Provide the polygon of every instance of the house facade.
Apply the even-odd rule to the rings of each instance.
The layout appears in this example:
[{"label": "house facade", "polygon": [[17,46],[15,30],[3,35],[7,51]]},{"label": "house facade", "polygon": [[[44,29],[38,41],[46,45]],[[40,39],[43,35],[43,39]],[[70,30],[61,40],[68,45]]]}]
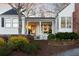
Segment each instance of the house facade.
[{"label": "house facade", "polygon": [[[26,19],[23,15],[22,20],[22,34],[24,35],[28,35],[29,34],[35,36],[36,39],[39,40],[37,38],[39,37],[40,40],[44,40],[42,39],[46,40],[48,35],[48,33],[50,33],[54,34],[58,32],[78,32],[78,30],[77,30],[79,26],[77,26],[79,25],[75,23],[78,22],[79,24],[78,19],[79,17],[77,17],[79,14],[78,15],[79,11],[78,8],[79,10],[79,4],[76,4],[72,3],[70,4],[64,8],[58,13],[57,14],[56,16],[51,15],[53,17],[26,17]],[[14,34],[18,35],[20,33],[18,31],[19,25],[17,12],[13,9],[10,9],[6,11],[0,15],[0,35],[10,35]],[[47,14],[50,15],[49,13]]]}]

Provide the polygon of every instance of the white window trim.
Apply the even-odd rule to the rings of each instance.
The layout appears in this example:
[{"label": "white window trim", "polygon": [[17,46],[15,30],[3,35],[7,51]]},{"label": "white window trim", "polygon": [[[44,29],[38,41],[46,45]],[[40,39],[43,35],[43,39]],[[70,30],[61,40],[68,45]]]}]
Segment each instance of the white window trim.
[{"label": "white window trim", "polygon": [[[61,26],[61,21],[60,24],[60,28],[63,29],[67,28],[66,27],[66,19],[65,22],[65,27],[63,28]],[[62,18],[61,20],[62,16],[60,19],[62,22]],[[67,18],[65,17],[64,17],[65,19]]]},{"label": "white window trim", "polygon": [[[17,19],[18,20],[18,18],[8,18],[8,17],[4,17],[4,28],[18,28],[20,26],[18,25],[18,27],[13,27],[13,19]],[[11,20],[11,26],[10,27],[6,27],[6,19],[10,19]],[[18,24],[20,24],[18,23]],[[16,23],[16,22],[15,22]]]},{"label": "white window trim", "polygon": [[[44,24],[42,25],[43,22],[41,22],[41,31],[43,34],[47,34],[49,33],[44,33]],[[52,29],[52,22],[45,22],[44,20],[44,23],[51,23],[51,31]]]},{"label": "white window trim", "polygon": [[71,18],[71,27],[72,29],[73,21],[72,16]]},{"label": "white window trim", "polygon": [[67,28],[68,24],[67,23],[67,17],[65,17],[66,21],[65,19],[65,28],[63,28],[61,27],[61,23],[62,19],[61,18],[63,17],[60,17],[60,21],[61,19],[60,24],[60,29],[72,29],[73,25],[73,20],[71,16],[71,28]]},{"label": "white window trim", "polygon": [[[18,28],[19,26],[19,21],[18,18],[13,18],[12,21],[12,28]],[[18,20],[18,22],[14,22],[18,24],[18,26],[16,27],[13,26],[13,20],[16,19]]]},{"label": "white window trim", "polygon": [[[7,28],[12,28],[12,19],[10,18],[4,18],[4,27]],[[6,27],[6,19],[11,19],[11,27]]]}]

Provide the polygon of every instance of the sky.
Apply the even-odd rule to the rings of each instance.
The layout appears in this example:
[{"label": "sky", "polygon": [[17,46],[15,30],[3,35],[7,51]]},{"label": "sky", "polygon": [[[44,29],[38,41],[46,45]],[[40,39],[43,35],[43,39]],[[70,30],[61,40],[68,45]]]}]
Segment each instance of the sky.
[{"label": "sky", "polygon": [[0,4],[0,14],[3,13],[8,10],[12,8],[7,4],[1,3]]},{"label": "sky", "polygon": [[[44,3],[40,4],[42,3],[37,3],[37,5],[32,8],[36,8],[34,9],[36,14],[39,16],[38,14],[43,15],[39,13],[41,13],[41,11],[45,13],[42,14],[46,15],[47,11],[49,11],[54,12],[50,14],[53,14],[51,16],[55,14],[56,16],[56,11],[55,13],[56,9],[55,11],[56,6],[55,8],[54,3]],[[11,9],[11,7],[12,6],[8,5],[8,3],[0,3],[0,14],[1,14]],[[45,17],[49,16],[47,17],[50,17],[49,14]],[[36,10],[35,11],[35,9],[36,9]],[[31,13],[30,12],[30,14],[31,14]]]},{"label": "sky", "polygon": [[[0,14],[1,14],[9,10],[10,8],[11,10],[11,6],[6,3],[0,3]],[[43,9],[44,7],[48,10],[51,10],[51,8],[53,12],[54,11],[53,8],[55,8],[50,5],[52,4],[39,4],[39,2],[36,6],[36,8],[40,7],[38,8]],[[35,10],[39,12],[37,9]],[[44,9],[44,11],[45,11],[45,10]],[[37,12],[36,11],[36,13],[37,13]]]}]

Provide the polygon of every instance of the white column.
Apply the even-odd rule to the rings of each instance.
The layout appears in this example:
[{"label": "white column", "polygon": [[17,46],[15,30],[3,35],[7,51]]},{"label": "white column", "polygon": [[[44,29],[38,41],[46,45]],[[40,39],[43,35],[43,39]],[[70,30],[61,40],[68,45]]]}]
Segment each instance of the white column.
[{"label": "white column", "polygon": [[52,21],[52,34],[54,34],[54,21]]},{"label": "white column", "polygon": [[54,21],[55,21],[55,32],[56,34],[59,26],[57,22],[58,22],[57,19],[58,21],[57,17]]},{"label": "white column", "polygon": [[38,23],[40,23],[40,27],[39,25],[40,31],[40,36],[41,34],[41,21]]},{"label": "white column", "polygon": [[22,34],[25,34],[25,18],[22,18]]},{"label": "white column", "polygon": [[28,20],[27,22],[27,27],[26,25],[27,29],[27,31],[26,29],[28,35]]},{"label": "white column", "polygon": [[39,30],[40,40],[41,38],[41,21],[39,21],[39,29],[40,31]]}]

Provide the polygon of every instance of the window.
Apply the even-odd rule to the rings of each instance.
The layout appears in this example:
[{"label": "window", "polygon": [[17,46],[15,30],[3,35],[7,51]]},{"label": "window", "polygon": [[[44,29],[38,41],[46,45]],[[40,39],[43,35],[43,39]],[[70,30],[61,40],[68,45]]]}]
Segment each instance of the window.
[{"label": "window", "polygon": [[4,18],[1,18],[1,27],[4,27]]},{"label": "window", "polygon": [[18,25],[18,19],[13,19],[13,27],[16,27],[17,29]]},{"label": "window", "polygon": [[71,21],[71,17],[61,17],[61,28],[71,28],[72,24]]},{"label": "window", "polygon": [[65,17],[61,17],[61,28],[65,28]]},{"label": "window", "polygon": [[11,27],[11,19],[5,19],[5,27]]},{"label": "window", "polygon": [[9,18],[11,19],[7,18],[1,18],[1,27],[5,27],[4,26],[7,28],[14,27],[12,28],[17,28],[18,26],[18,19],[13,19]]},{"label": "window", "polygon": [[71,17],[67,17],[67,28],[71,28]]},{"label": "window", "polygon": [[43,33],[51,33],[52,31],[51,27],[52,29],[52,23],[50,22],[42,22],[42,29]]}]

